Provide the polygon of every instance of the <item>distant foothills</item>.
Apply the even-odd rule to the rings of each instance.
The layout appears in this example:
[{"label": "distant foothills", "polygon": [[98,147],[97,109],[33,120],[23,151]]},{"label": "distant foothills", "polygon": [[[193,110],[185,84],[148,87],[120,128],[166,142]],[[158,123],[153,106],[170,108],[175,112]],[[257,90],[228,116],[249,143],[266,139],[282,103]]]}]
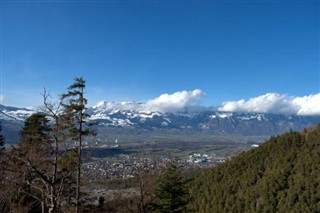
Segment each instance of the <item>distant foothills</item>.
[{"label": "distant foothills", "polygon": [[[166,135],[169,139],[171,134],[178,141],[184,140],[184,135],[201,135],[202,139],[208,142],[216,136],[264,136],[269,137],[269,136],[281,134],[290,130],[300,131],[309,126],[315,125],[320,123],[320,115],[302,115],[267,113],[243,112],[224,112],[212,107],[195,106],[187,107],[173,112],[153,111],[147,110],[143,107],[145,103],[129,102],[109,102],[104,101],[86,110],[90,117],[89,119],[97,122],[98,137],[103,140],[111,135],[114,139],[119,135],[130,137],[134,137],[138,135],[142,135],[144,139],[152,139],[159,135]],[[11,107],[0,105],[0,121],[3,128],[3,133],[6,138],[7,144],[14,144],[18,142],[19,132],[24,123],[25,119],[37,111],[24,108]],[[191,140],[197,140],[197,137],[191,137]]]}]

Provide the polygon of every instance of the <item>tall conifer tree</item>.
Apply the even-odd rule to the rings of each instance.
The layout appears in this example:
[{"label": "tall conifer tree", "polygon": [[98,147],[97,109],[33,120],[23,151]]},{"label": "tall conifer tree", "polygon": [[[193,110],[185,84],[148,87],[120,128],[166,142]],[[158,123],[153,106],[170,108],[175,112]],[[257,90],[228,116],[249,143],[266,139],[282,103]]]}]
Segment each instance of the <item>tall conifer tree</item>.
[{"label": "tall conifer tree", "polygon": [[89,129],[90,123],[85,119],[89,116],[85,112],[86,108],[87,100],[84,96],[85,92],[85,80],[81,77],[77,77],[79,78],[75,78],[74,82],[68,89],[67,93],[61,95],[61,104],[63,107],[63,114],[62,116],[66,125],[69,135],[70,139],[77,144],[77,172],[76,207],[76,212],[79,212],[80,198],[81,176],[81,167],[82,149],[84,137],[94,133]]}]

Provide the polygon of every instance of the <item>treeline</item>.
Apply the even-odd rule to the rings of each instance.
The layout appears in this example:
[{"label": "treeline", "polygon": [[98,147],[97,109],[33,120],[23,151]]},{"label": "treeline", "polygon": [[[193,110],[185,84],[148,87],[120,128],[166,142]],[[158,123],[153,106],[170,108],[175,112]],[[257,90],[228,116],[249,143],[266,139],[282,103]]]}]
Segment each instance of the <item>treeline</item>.
[{"label": "treeline", "polygon": [[277,137],[273,137],[267,142],[257,148],[241,154],[233,159],[223,164],[204,172],[193,181],[190,190],[193,199],[190,204],[195,212],[203,213],[208,212],[291,212],[320,212],[320,124],[319,126],[307,129],[301,133],[292,131]]}]

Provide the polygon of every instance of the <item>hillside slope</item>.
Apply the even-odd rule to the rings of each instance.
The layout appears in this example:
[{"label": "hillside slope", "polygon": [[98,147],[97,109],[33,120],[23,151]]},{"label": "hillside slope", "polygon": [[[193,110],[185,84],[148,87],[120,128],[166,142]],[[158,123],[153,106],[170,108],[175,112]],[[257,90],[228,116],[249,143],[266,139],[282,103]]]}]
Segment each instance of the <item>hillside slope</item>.
[{"label": "hillside slope", "polygon": [[192,206],[195,212],[203,213],[206,212],[256,212],[320,212],[320,124],[317,127],[306,129],[303,133],[293,132],[286,133],[280,136],[273,137],[267,142],[261,145],[260,147],[244,153],[221,165],[208,170],[195,179],[191,190],[193,198]]}]

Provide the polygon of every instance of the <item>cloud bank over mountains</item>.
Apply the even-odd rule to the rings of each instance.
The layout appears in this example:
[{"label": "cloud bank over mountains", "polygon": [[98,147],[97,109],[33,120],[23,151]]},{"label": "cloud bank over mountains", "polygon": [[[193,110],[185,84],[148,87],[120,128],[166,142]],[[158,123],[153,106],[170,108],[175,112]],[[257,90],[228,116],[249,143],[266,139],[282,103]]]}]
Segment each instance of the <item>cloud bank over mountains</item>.
[{"label": "cloud bank over mountains", "polygon": [[267,93],[267,94],[245,100],[243,99],[236,101],[228,101],[223,103],[218,109],[219,111],[236,112],[250,112],[265,113],[284,114],[307,115],[320,115],[320,93],[307,96],[299,97],[294,97],[286,95],[283,95],[275,93]]},{"label": "cloud bank over mountains", "polygon": [[167,112],[175,112],[183,110],[185,107],[193,105],[198,104],[205,95],[205,93],[199,89],[196,89],[192,91],[179,91],[172,94],[163,94],[155,98],[142,103],[136,102],[109,102],[103,101],[99,103],[92,108],[102,108],[106,110],[130,110],[134,111]]},{"label": "cloud bank over mountains", "polygon": [[196,89],[192,91],[182,91],[176,92],[172,94],[163,94],[156,98],[148,101],[145,104],[145,108],[149,111],[171,112],[179,111],[185,107],[196,104],[198,104],[201,99],[205,96],[204,92],[199,89]]},{"label": "cloud bank over mountains", "polygon": [[[251,98],[247,100],[243,99],[235,101],[227,101],[222,103],[217,109],[218,111],[229,112],[243,112],[266,113],[294,115],[320,115],[320,93],[314,94],[308,96],[298,97],[291,96],[275,93],[268,93],[263,95]],[[128,110],[137,111],[160,112],[176,112],[183,111],[186,107],[199,105],[205,94],[202,90],[198,89],[191,91],[180,91],[170,94],[163,94],[158,97],[140,103],[136,102],[101,102],[92,108],[103,108],[106,110]]]}]

